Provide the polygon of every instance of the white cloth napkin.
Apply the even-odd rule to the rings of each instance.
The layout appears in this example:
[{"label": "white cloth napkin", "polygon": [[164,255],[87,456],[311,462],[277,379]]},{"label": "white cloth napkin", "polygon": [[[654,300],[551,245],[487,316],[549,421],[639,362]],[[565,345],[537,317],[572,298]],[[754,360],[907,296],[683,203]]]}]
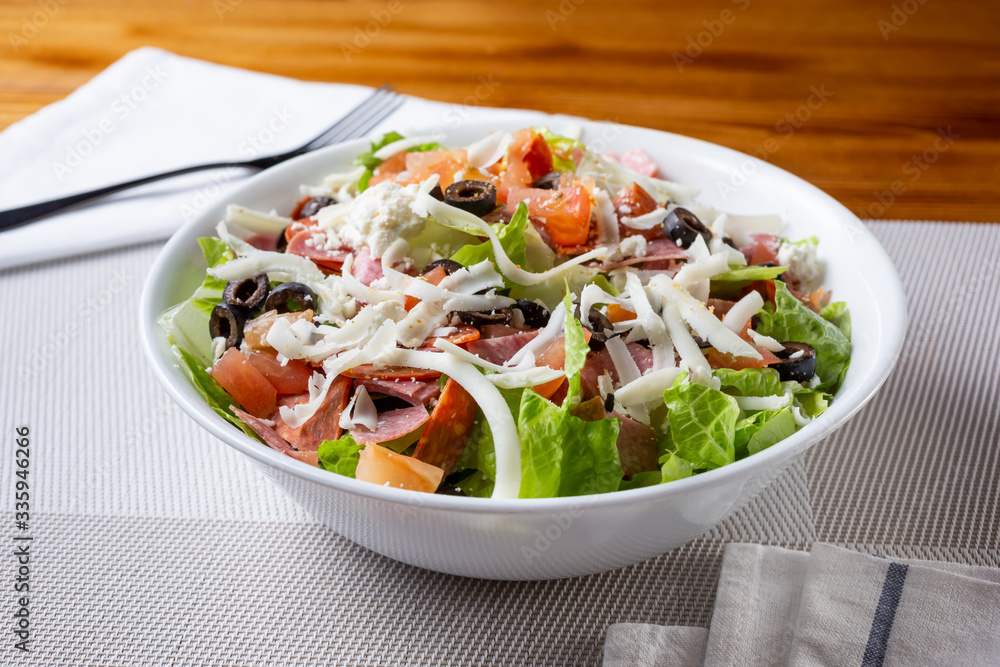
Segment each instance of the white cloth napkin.
[{"label": "white cloth napkin", "polygon": [[[54,103],[0,133],[0,210],[31,204],[142,176],[200,163],[259,157],[297,147],[320,133],[371,92],[368,88],[352,85],[305,82],[211,64],[149,47],[131,52],[62,101]],[[0,269],[169,237],[178,227],[227,194],[253,171],[235,169],[197,173],[121,193],[101,203],[0,233]],[[463,106],[410,98],[372,133],[451,127],[470,118],[481,120],[499,119],[515,111]]]},{"label": "white cloth napkin", "polygon": [[639,624],[619,624],[609,627],[605,645],[604,667],[645,666],[808,666],[915,667],[945,665],[983,667],[1000,665],[1000,569],[939,562],[883,558],[817,543],[809,554],[761,545],[731,544],[726,547],[710,630],[683,627],[669,628]]}]

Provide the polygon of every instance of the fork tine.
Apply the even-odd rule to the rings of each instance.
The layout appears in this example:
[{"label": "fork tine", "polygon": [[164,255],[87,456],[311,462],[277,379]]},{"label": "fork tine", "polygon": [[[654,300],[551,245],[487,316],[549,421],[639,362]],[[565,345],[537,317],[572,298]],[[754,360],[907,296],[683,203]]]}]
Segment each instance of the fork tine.
[{"label": "fork tine", "polygon": [[346,132],[351,132],[353,126],[373,113],[378,113],[387,100],[391,101],[397,98],[396,93],[389,84],[383,84],[356,106],[349,111],[330,127],[303,146],[300,150],[305,152],[330,143],[333,136],[341,136]]},{"label": "fork tine", "polygon": [[327,145],[365,136],[401,106],[406,100],[400,96],[396,96],[388,100],[386,104],[368,114],[358,117],[350,126],[330,135],[322,145]]}]

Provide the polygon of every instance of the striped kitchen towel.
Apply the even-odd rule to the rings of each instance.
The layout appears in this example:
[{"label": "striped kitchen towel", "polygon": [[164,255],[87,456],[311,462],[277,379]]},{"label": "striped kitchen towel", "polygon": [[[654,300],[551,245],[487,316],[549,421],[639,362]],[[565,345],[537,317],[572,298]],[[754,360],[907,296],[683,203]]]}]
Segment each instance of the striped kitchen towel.
[{"label": "striped kitchen towel", "polygon": [[605,646],[605,667],[646,665],[667,666],[843,666],[876,667],[948,665],[968,667],[1000,666],[1000,569],[938,562],[883,558],[817,543],[809,554],[761,545],[731,544],[726,548],[712,620],[707,635],[702,628],[661,628],[639,624],[617,624],[609,628]]}]

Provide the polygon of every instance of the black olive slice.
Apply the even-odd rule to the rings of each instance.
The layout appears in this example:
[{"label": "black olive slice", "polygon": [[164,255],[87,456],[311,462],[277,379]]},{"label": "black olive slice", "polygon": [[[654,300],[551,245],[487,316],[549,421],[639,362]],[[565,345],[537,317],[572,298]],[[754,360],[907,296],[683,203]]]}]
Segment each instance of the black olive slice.
[{"label": "black olive slice", "polygon": [[502,308],[497,310],[487,311],[466,311],[456,312],[455,314],[461,322],[468,325],[478,327],[497,324],[507,324],[511,321],[512,313],[511,308]]},{"label": "black olive slice", "polygon": [[771,367],[778,371],[781,381],[807,382],[815,376],[817,358],[815,349],[811,345],[800,342],[782,342],[783,350],[773,354],[783,361],[772,364]]},{"label": "black olive slice", "polygon": [[261,274],[251,278],[229,281],[224,291],[223,299],[227,304],[244,308],[248,310],[255,310],[265,302],[270,290],[270,284],[266,274]]},{"label": "black olive slice", "polygon": [[514,307],[518,309],[522,314],[525,326],[534,329],[542,328],[547,325],[550,317],[550,312],[544,306],[527,299],[518,299]]},{"label": "black olive slice", "polygon": [[480,217],[488,214],[496,207],[496,188],[490,183],[483,181],[465,180],[452,183],[444,192],[445,202]]},{"label": "black olive slice", "polygon": [[615,397],[613,393],[609,393],[606,398],[604,402],[604,407],[607,412],[613,412],[615,407]]},{"label": "black olive slice", "polygon": [[558,172],[552,171],[538,178],[531,186],[532,188],[552,190],[558,189],[561,181],[561,176]]},{"label": "black olive slice", "polygon": [[318,196],[312,198],[306,202],[300,211],[299,215],[299,219],[308,218],[313,216],[321,209],[336,203],[335,199],[325,196]]},{"label": "black olive slice", "polygon": [[440,201],[445,201],[445,196],[440,185],[435,185],[434,187],[428,194],[434,198]]},{"label": "black olive slice", "polygon": [[713,347],[711,343],[699,336],[693,336],[694,340],[698,344],[699,348],[704,349],[708,348]]},{"label": "black olive slice", "polygon": [[443,268],[448,276],[466,267],[456,261],[449,259],[440,259],[431,262],[425,266],[419,275],[425,275],[439,266]]},{"label": "black olive slice", "polygon": [[276,245],[276,251],[280,253],[286,252],[288,241],[287,233],[288,227],[287,227],[281,231],[277,238]]},{"label": "black olive slice", "polygon": [[286,282],[275,288],[266,299],[264,306],[265,311],[275,310],[279,313],[296,312],[314,308],[315,294],[308,286],[295,282]]},{"label": "black olive slice", "polygon": [[607,331],[613,331],[614,326],[610,319],[595,307],[591,307],[588,316],[590,326],[589,327],[593,332],[600,333]]},{"label": "black olive slice", "polygon": [[663,230],[665,235],[672,240],[680,247],[685,248],[689,247],[700,234],[707,244],[711,239],[713,235],[698,218],[695,214],[684,208],[676,207],[669,213],[664,223]]},{"label": "black olive slice", "polygon": [[610,337],[609,335],[603,332],[593,332],[588,343],[589,348],[591,351],[598,352],[605,348],[607,342]]},{"label": "black olive slice", "polygon": [[248,313],[244,308],[223,302],[216,305],[212,311],[209,324],[210,334],[213,339],[221,337],[225,339],[225,348],[236,347],[240,345],[243,339],[243,332]]}]

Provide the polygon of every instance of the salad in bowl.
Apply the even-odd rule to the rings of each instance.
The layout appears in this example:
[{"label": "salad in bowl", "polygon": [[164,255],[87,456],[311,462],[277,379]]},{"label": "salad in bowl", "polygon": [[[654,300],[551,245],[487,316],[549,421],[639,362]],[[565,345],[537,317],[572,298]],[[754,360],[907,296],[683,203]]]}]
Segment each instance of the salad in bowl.
[{"label": "salad in bowl", "polygon": [[851,359],[850,312],[825,289],[815,239],[785,239],[781,217],[731,215],[697,203],[695,189],[662,178],[657,164],[641,151],[600,155],[573,138],[538,127],[490,134],[466,146],[440,146],[433,137],[386,134],[356,159],[354,166],[307,184],[265,212],[230,204],[213,237],[199,240],[208,266],[202,286],[158,319],[192,383],[218,414],[262,443],[311,467],[393,488],[484,498],[547,498],[609,493],[670,482],[728,465],[772,446],[823,414],[844,378]]}]

